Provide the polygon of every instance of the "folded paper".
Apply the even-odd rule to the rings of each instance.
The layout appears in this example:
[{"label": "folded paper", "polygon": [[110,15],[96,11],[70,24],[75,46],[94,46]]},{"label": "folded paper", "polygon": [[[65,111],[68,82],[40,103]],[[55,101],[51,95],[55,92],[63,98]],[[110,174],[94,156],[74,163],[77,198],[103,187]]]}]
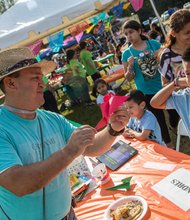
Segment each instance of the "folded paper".
[{"label": "folded paper", "polygon": [[102,114],[102,118],[96,126],[96,130],[99,130],[108,124],[109,119],[112,114],[127,100],[128,96],[113,96],[108,95],[104,96],[104,104],[103,102],[100,106]]}]

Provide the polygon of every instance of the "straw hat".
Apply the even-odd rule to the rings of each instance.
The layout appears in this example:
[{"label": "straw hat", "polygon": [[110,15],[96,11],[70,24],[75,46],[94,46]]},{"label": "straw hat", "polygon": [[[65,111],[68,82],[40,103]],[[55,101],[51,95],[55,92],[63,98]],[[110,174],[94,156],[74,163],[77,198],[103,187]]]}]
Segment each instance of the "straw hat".
[{"label": "straw hat", "polygon": [[42,73],[45,75],[53,71],[56,67],[56,63],[52,61],[48,61],[38,62],[31,50],[29,48],[25,47],[26,48],[18,48],[10,49],[0,52],[0,79],[1,81],[4,77],[14,73],[18,71],[26,68],[37,67],[41,68]]}]

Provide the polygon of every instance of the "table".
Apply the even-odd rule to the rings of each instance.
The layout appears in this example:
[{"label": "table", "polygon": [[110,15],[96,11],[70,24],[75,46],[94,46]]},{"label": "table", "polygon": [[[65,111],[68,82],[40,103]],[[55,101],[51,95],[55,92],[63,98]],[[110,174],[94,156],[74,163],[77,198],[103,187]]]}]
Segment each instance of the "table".
[{"label": "table", "polygon": [[[86,196],[84,200],[80,202],[75,210],[78,218],[78,220],[103,220],[103,216],[104,212],[109,205],[115,200],[124,196],[133,195],[138,195],[143,197],[147,201],[148,205],[148,211],[146,215],[143,220],[151,219],[150,220],[190,220],[190,210],[185,212],[163,197],[150,188],[170,173],[170,171],[164,171],[151,169],[147,169],[142,167],[145,162],[149,161],[153,162],[172,163],[177,164],[176,168],[183,167],[190,170],[190,156],[180,153],[168,148],[162,146],[156,143],[149,141],[135,141],[131,139],[126,140],[122,137],[118,137],[117,140],[122,140],[128,143],[130,141],[132,146],[136,148],[140,153],[116,171],[109,171],[112,179],[113,180],[98,188]],[[105,189],[107,188],[113,186],[113,181],[116,185],[123,178],[127,177],[129,176],[133,176],[131,189],[127,191],[109,191]]]},{"label": "table", "polygon": [[113,74],[103,76],[103,77],[100,78],[106,81],[105,82],[108,84],[119,79],[123,78],[124,76],[124,69],[123,68],[118,70],[117,70],[112,73]]},{"label": "table", "polygon": [[111,62],[109,63],[112,63],[111,59],[115,56],[114,55],[112,52],[111,54],[109,54],[105,56],[95,60],[97,62],[103,63],[108,60]]}]

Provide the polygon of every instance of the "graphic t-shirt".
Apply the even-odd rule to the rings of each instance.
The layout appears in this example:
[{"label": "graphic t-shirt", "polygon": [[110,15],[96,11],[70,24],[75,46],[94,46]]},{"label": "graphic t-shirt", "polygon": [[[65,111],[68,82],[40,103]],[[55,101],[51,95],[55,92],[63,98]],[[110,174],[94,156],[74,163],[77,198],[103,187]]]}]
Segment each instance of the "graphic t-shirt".
[{"label": "graphic t-shirt", "polygon": [[123,52],[122,57],[122,62],[127,62],[129,57],[133,56],[135,60],[134,62],[134,66],[135,78],[134,78],[137,89],[142,91],[145,94],[154,94],[158,92],[162,87],[160,74],[158,70],[158,62],[155,56],[155,51],[159,50],[160,46],[160,43],[155,40],[148,40],[146,41],[147,47],[143,50],[137,50],[132,47],[132,45],[130,46]]},{"label": "graphic t-shirt", "polygon": [[[91,76],[92,75],[97,71],[96,68],[94,61],[92,59],[92,53],[90,51],[86,50],[82,50],[80,53],[80,59],[86,70],[88,74],[89,75]],[[92,65],[89,65],[89,61],[91,64]]]},{"label": "graphic t-shirt", "polygon": [[185,77],[185,74],[182,63],[182,56],[174,52],[169,48],[165,48],[162,53],[161,55],[160,62],[160,71],[161,75],[169,81],[173,81],[175,77]]},{"label": "graphic t-shirt", "polygon": [[[14,114],[2,107],[0,110],[0,118],[1,116],[0,125],[0,173],[16,165],[30,165],[42,161],[42,150],[41,137],[38,118],[40,121],[43,135],[44,145],[44,151],[45,159],[49,158],[54,153],[64,147],[75,128],[61,115],[42,110],[37,110],[37,116],[32,120],[24,119]],[[20,197],[17,196],[3,187],[0,187],[0,204],[4,211],[9,217],[12,220],[43,220],[43,207],[42,202],[43,194],[42,189],[30,194]],[[46,208],[45,206],[46,214],[46,220],[59,220],[66,216],[71,206],[71,197],[70,184],[66,168],[53,180],[45,187]],[[0,219],[4,220],[8,219],[0,208]]]},{"label": "graphic t-shirt", "polygon": [[182,89],[172,93],[172,94],[168,100],[167,100],[166,104],[166,108],[169,109],[175,109],[178,113],[182,119],[185,126],[188,132],[190,138],[190,88],[185,88],[187,89]]},{"label": "graphic t-shirt", "polygon": [[161,133],[160,127],[156,118],[153,113],[147,110],[143,113],[145,114],[139,119],[135,117],[131,117],[129,120],[127,127],[130,128],[135,131],[140,133],[144,130],[151,130],[150,134],[148,138],[150,140],[156,141],[158,143],[164,146],[166,146],[162,138]]},{"label": "graphic t-shirt", "polygon": [[[72,70],[74,76],[80,76],[84,78],[86,77],[86,73],[85,69],[84,69],[82,64],[77,60],[75,59],[71,59],[69,63],[70,67]],[[76,71],[76,67],[80,73],[79,75],[77,71]]]}]

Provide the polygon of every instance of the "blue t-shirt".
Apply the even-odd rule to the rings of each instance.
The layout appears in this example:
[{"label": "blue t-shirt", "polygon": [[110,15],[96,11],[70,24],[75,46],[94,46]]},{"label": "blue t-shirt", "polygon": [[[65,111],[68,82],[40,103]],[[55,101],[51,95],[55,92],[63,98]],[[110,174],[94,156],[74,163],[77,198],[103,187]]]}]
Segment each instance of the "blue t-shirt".
[{"label": "blue t-shirt", "polygon": [[176,91],[178,92],[173,92],[169,99],[167,100],[166,104],[166,108],[169,109],[175,109],[178,113],[182,119],[185,126],[188,132],[189,137],[190,135],[190,88],[185,88],[187,89],[183,89]]},{"label": "blue t-shirt", "polygon": [[[32,120],[24,119],[14,114],[2,107],[0,111],[0,173],[11,167],[18,165],[29,165],[38,162],[42,160],[41,139],[39,124],[38,119],[39,118],[41,123],[44,142],[45,159],[49,157],[54,153],[64,147],[75,128],[63,117],[60,115],[42,110],[37,110],[37,116]],[[18,197],[14,194],[2,187],[0,187],[0,204],[11,220],[43,220],[42,189],[22,197]],[[61,220],[68,212],[71,205],[71,196],[70,185],[67,170],[65,170],[46,186],[46,212],[47,220]],[[0,219],[3,220],[8,220],[7,219],[0,208]]]},{"label": "blue t-shirt", "polygon": [[145,110],[144,115],[139,119],[135,117],[131,117],[129,120],[127,127],[130,128],[135,131],[140,133],[144,130],[151,130],[151,132],[148,138],[150,140],[155,141],[160,144],[164,146],[166,146],[162,138],[161,133],[160,127],[156,118],[153,113],[147,110]]},{"label": "blue t-shirt", "polygon": [[132,47],[132,45],[130,46],[123,52],[122,57],[122,62],[127,62],[128,58],[132,56],[135,59],[134,64],[135,78],[134,78],[137,89],[141,91],[145,94],[147,94],[152,95],[157,93],[162,87],[160,74],[158,70],[158,62],[156,58],[155,57],[155,51],[159,50],[160,46],[160,43],[154,40],[147,40],[146,42],[147,46],[145,50],[137,50]]}]

